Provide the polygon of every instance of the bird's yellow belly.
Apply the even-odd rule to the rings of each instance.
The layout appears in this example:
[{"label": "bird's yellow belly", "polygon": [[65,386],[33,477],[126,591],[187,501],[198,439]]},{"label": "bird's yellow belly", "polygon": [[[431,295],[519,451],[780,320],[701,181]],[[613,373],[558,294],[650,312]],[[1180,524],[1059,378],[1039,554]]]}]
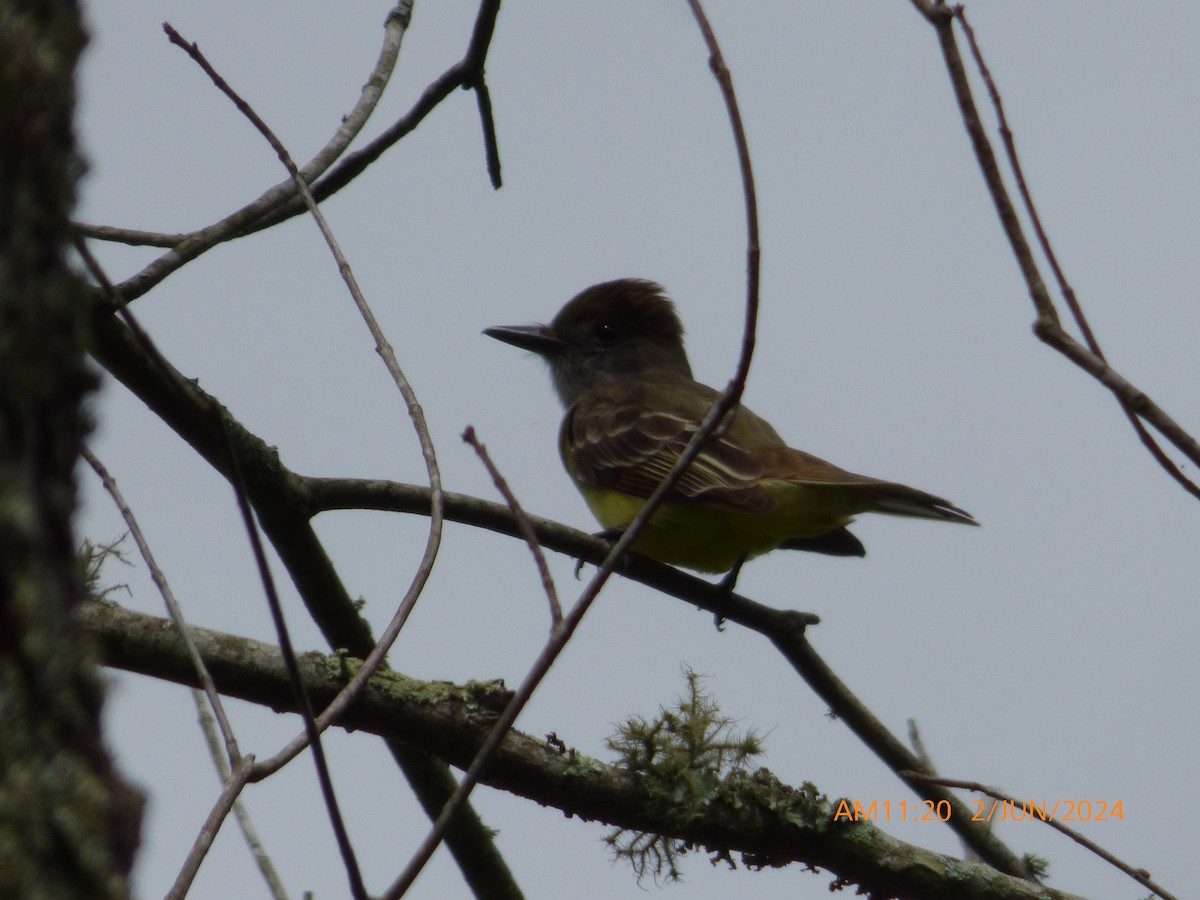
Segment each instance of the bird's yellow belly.
[{"label": "bird's yellow belly", "polygon": [[[792,490],[777,498],[777,507],[767,512],[743,512],[697,505],[663,504],[632,545],[635,551],[659,561],[708,573],[728,572],[742,557],[751,558],[772,551],[789,538],[819,536],[847,524],[853,513],[819,492],[801,499],[793,485]],[[643,508],[645,499],[609,489],[578,485],[592,512],[605,529],[627,526]]]}]

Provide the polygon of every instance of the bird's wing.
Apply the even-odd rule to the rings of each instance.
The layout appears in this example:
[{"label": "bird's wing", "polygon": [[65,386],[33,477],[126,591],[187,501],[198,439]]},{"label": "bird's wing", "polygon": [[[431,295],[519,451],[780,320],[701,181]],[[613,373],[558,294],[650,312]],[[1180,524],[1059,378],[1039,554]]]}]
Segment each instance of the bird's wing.
[{"label": "bird's wing", "polygon": [[[904,485],[850,472],[813,455],[787,447],[767,422],[741,407],[729,431],[706,444],[670,493],[667,500],[749,512],[767,512],[788,496],[811,505],[813,495],[778,491],[778,482],[818,489],[823,498],[816,508],[834,518],[849,518],[866,511],[977,524],[971,515],[943,498]],[[696,382],[668,379],[623,382],[595,387],[568,412],[562,431],[562,449],[577,480],[586,485],[610,488],[639,497],[648,497],[666,476],[696,431],[718,393]]]},{"label": "bird's wing", "polygon": [[792,483],[820,487],[853,489],[861,504],[859,511],[871,511],[880,513],[955,521],[967,524],[978,524],[970,514],[942,498],[906,485],[849,472],[810,454],[784,446],[765,450],[760,454],[766,478],[784,480]]},{"label": "bird's wing", "polygon": [[[590,392],[567,413],[562,432],[563,453],[571,460],[574,476],[584,484],[610,488],[640,497],[648,497],[667,475],[697,430],[716,392],[680,391],[638,381],[605,385]],[[752,512],[765,512],[775,505],[770,495],[759,484],[764,468],[742,443],[728,434],[707,443],[666,498],[672,503],[691,503]]]}]

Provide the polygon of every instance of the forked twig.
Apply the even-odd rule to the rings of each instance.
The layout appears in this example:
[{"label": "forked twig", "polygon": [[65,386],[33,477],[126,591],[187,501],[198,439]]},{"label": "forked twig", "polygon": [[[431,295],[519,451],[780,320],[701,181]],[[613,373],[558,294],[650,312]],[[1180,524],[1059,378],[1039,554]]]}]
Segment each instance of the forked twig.
[{"label": "forked twig", "polygon": [[236,738],[212,678],[192,640],[182,610],[154,556],[133,512],[126,502],[115,480],[108,470],[88,447],[81,449],[81,455],[99,478],[124,520],[148,569],[151,578],[163,599],[170,619],[180,634],[196,672],[204,694],[212,710],[223,740],[228,758],[235,766],[240,763],[241,755]]},{"label": "forked twig", "polygon": [[[254,200],[212,224],[196,231],[179,235],[158,234],[104,226],[78,225],[80,233],[99,239],[131,244],[165,247],[169,250],[120,285],[121,295],[128,301],[137,299],[179,268],[223,242],[258,228],[260,223],[295,197],[295,187],[290,179],[269,189]],[[394,69],[411,14],[411,0],[401,0],[385,20],[383,44],[375,65],[368,77],[352,110],[341,121],[333,136],[301,170],[306,180],[311,182],[327,171],[342,155],[372,114]]]},{"label": "forked twig", "polygon": [[[1134,868],[1113,855],[1078,832],[1062,824],[1053,814],[1047,815],[1037,811],[1034,803],[1035,809],[1029,813],[1030,820],[1039,820],[1068,837],[1126,874],[1165,900],[1178,900],[1175,896],[1155,884],[1146,870]],[[1029,801],[1020,801],[995,789],[974,781],[944,778],[915,771],[900,773],[914,779],[984,794],[1011,808],[1024,806]],[[993,803],[986,815],[986,820],[990,822],[995,808]]]},{"label": "forked twig", "polygon": [[[430,481],[432,504],[429,534],[421,563],[406,595],[382,636],[350,683],[337,700],[337,706],[323,716],[325,726],[334,719],[337,711],[343,709],[380,666],[418,600],[431,572],[440,544],[444,519],[441,480],[434,447],[419,403],[396,358],[394,351],[374,316],[337,241],[319,209],[306,182],[286,149],[262,119],[228,84],[207,61],[195,45],[186,43],[168,23],[163,26],[170,40],[184,49],[270,144],[289,173],[334,256],[341,274],[357,307],[376,343],[376,348],[404,399],[418,436]],[[356,896],[365,894],[347,835],[343,834],[344,828],[335,822],[338,838]],[[337,815],[331,780],[319,772],[331,816]],[[315,721],[305,720],[308,741],[319,740],[319,731]],[[320,747],[313,743],[314,757],[321,755]],[[282,757],[273,764],[282,765]]]},{"label": "forked twig", "polygon": [[395,900],[405,894],[438,846],[507,733],[570,639],[607,581],[625,558],[638,535],[709,439],[717,431],[737,404],[743,390],[753,350],[758,305],[759,259],[757,215],[746,139],[727,70],[722,81],[724,64],[717,41],[697,0],[688,0],[710,50],[710,61],[725,96],[743,165],[742,172],[746,184],[749,243],[748,252],[748,289],[746,323],[737,375],[717,400],[674,465],[612,547],[598,570],[546,644],[490,733],[437,821],[408,864],[383,896],[389,900]]},{"label": "forked twig", "polygon": [[[230,481],[246,525],[260,575],[276,627],[283,656],[292,663],[289,669],[295,676],[292,687],[297,697],[297,705],[305,722],[307,739],[319,734],[295,664],[295,659],[277,595],[250,509],[240,467],[218,405],[210,400],[204,407],[204,418],[221,440]],[[179,389],[172,369],[153,342],[141,327],[90,251],[80,235],[75,235],[74,244],[118,315],[126,322],[141,348],[145,351],[172,387]],[[332,802],[330,815],[334,822],[335,834],[344,835],[345,829],[332,794],[332,786],[322,748],[315,746],[314,759],[327,804]],[[211,836],[206,841],[200,835],[191,854],[201,854],[196,860],[189,858],[180,874],[181,880],[190,870],[192,879],[211,841]],[[239,765],[238,772],[245,768],[245,775],[238,775],[245,782],[261,779],[264,775],[253,765],[245,767]],[[353,886],[356,877],[361,887],[361,880],[351,847],[347,862]],[[366,897],[365,887],[354,896]],[[227,808],[215,822],[223,821]],[[188,634],[185,624],[180,633]]]},{"label": "forked twig", "polygon": [[[982,174],[1015,257],[1028,286],[1038,316],[1033,329],[1038,338],[1062,354],[1111,391],[1132,421],[1141,440],[1156,460],[1187,491],[1200,499],[1200,487],[1185,477],[1143,426],[1148,423],[1191,461],[1200,467],[1200,443],[1148,396],[1109,366],[1059,265],[1035,209],[1016,154],[1014,141],[995,85],[960,8],[922,0],[910,0],[936,30],[953,89]],[[1037,234],[1087,345],[1082,344],[1064,330],[1003,179],[978,111],[954,36],[953,23],[956,18],[962,23],[999,116],[1010,163]]]},{"label": "forked twig", "polygon": [[[984,60],[973,29],[967,20],[964,6],[959,5],[953,11],[962,27],[973,57],[983,79],[996,114],[1007,157],[1026,211],[1044,255],[1054,274],[1065,302],[1090,351],[1102,362],[1107,360],[1088,322],[1074,290],[1061,267],[1032,198],[1016,148],[1014,135],[1008,123],[1002,100],[989,68]],[[1116,397],[1142,443],[1165,471],[1193,496],[1200,498],[1200,486],[1186,476],[1179,467],[1166,453],[1144,424],[1130,402],[1119,393]],[[1053,341],[1043,337],[1054,347]]]},{"label": "forked twig", "polygon": [[[354,850],[336,796],[330,771],[313,709],[303,685],[295,653],[279,599],[251,507],[244,491],[239,489],[236,493],[238,504],[260,576],[289,678],[305,728],[323,798],[348,877],[352,895],[357,900],[367,900],[368,896]],[[228,455],[238,483],[243,482],[236,456],[226,434]]]},{"label": "forked twig", "polygon": [[[288,900],[287,894],[273,862],[268,854],[243,802],[240,797],[234,800],[232,809],[247,846],[266,884],[267,889],[275,900]],[[192,694],[197,707],[199,722],[215,766],[223,784],[229,782],[233,776],[233,770],[220,751],[220,739],[209,711],[204,705],[204,696],[200,691],[193,689]]]},{"label": "forked twig", "polygon": [[166,900],[184,900],[222,824],[249,780],[253,765],[253,754],[242,758],[226,782],[222,791],[200,830],[173,885],[166,895]]},{"label": "forked twig", "polygon": [[[125,500],[115,480],[107,469],[89,448],[84,447],[80,453],[99,478],[116,505],[132,535],[154,583],[162,596],[172,623],[179,635],[201,687],[192,693],[210,754],[221,778],[224,790],[232,783],[233,769],[242,767],[243,759],[233,730],[211,675],[200,654],[178,603],[146,540],[134,513]],[[240,787],[232,794],[232,806],[248,845],[273,895],[284,896],[274,867],[264,850],[251,821],[237,796],[247,779],[242,778]],[[184,893],[211,843],[211,837],[206,840],[198,839],[179,873],[186,883],[182,885]],[[105,277],[98,266],[94,266],[92,273]],[[95,259],[89,259],[89,264],[94,265]]]}]

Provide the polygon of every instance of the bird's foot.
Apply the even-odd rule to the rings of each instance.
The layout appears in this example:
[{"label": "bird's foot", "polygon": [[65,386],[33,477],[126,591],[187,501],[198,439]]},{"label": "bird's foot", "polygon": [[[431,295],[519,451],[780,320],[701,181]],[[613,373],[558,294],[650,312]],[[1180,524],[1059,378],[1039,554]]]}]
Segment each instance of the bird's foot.
[{"label": "bird's foot", "polygon": [[714,613],[714,625],[718,631],[724,631],[725,614],[721,611],[723,607],[727,607],[733,594],[741,570],[747,560],[747,556],[742,556],[722,579],[717,584],[717,609]]},{"label": "bird's foot", "polygon": [[[624,534],[625,526],[620,526],[593,533],[592,536],[605,541],[609,544],[610,549],[620,538]],[[576,579],[579,580],[581,573],[586,561],[580,559],[577,561],[574,573]]]}]

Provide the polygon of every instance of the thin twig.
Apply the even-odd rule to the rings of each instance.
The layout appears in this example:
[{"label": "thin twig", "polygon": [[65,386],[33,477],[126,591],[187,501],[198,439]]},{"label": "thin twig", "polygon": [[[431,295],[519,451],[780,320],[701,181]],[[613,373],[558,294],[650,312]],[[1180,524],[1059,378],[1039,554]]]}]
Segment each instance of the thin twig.
[{"label": "thin twig", "polygon": [[175,882],[166,895],[166,900],[184,900],[215,837],[237,798],[248,782],[253,764],[253,754],[242,758],[230,777],[200,830]]},{"label": "thin twig", "polygon": [[170,618],[180,633],[196,671],[203,691],[212,709],[220,730],[228,758],[235,767],[240,763],[241,755],[236,737],[212,679],[200,655],[191,639],[183,613],[163,572],[157,564],[133,511],[126,502],[115,480],[107,469],[89,448],[83,447],[80,453],[99,478],[117,507],[132,535],[154,583],[162,597]]},{"label": "thin twig", "polygon": [[[239,797],[234,802],[232,810],[248,848],[256,863],[270,893],[275,900],[288,900],[282,881],[254,825],[244,804]],[[191,693],[196,706],[200,726],[222,784],[229,783],[234,773],[221,752],[220,737],[209,709],[205,706],[204,695],[201,691],[193,689]],[[192,640],[191,629],[186,630],[188,640]]]},{"label": "thin twig", "polygon": [[920,763],[920,771],[936,775],[936,769],[925,746],[915,719],[909,718],[907,722],[907,732],[910,746]]},{"label": "thin twig", "polygon": [[[265,138],[289,172],[335,258],[340,272],[376,344],[376,348],[404,399],[418,436],[430,481],[432,504],[429,535],[424,555],[412,584],[393,619],[352,683],[354,691],[359,689],[380,665],[410,614],[428,579],[440,544],[443,522],[441,481],[434,447],[419,403],[373,313],[359,287],[351,269],[306,183],[287,150],[262,119],[215,70],[194,44],[187,44],[169,24],[163,24],[171,42],[182,47]],[[318,773],[356,897],[366,894],[348,836],[341,820],[328,770],[323,763],[318,763]],[[248,503],[242,498],[243,513],[256,545],[256,557],[261,557],[261,544],[254,529]],[[288,643],[277,599],[272,601],[272,612],[281,631],[281,647]],[[313,716],[305,716],[306,731],[310,741],[319,741],[319,731]],[[354,695],[349,686],[342,699],[343,708]],[[313,743],[314,760],[324,756],[318,743]],[[261,561],[266,585],[269,577],[263,556]]]},{"label": "thin twig", "polygon": [[[305,211],[288,180],[271,188],[255,200],[213,225],[182,235],[171,235],[127,229],[81,224],[76,226],[86,235],[110,241],[168,247],[171,251],[122,283],[122,289],[131,300],[140,297],[177,268],[231,237],[241,237],[273,226]],[[318,200],[323,201],[349,184],[384,153],[417,127],[441,102],[466,85],[469,78],[484,65],[501,0],[482,0],[470,44],[464,57],[429,84],[411,109],[361,149],[347,154],[314,184],[313,191]],[[384,51],[367,85],[377,81],[394,41],[397,50],[407,24],[396,17],[396,11],[412,4],[402,1],[388,18]],[[310,184],[319,173],[307,165],[301,169]],[[356,120],[358,109],[374,110],[361,100],[347,120]],[[187,258],[174,258],[183,253]]]},{"label": "thin twig", "polygon": [[[481,0],[469,46],[462,59],[451,66],[427,86],[410,110],[362,148],[346,154],[342,160],[313,186],[313,193],[322,202],[348,185],[389,149],[417,128],[436,107],[461,88],[469,86],[469,81],[484,64],[493,35],[501,0]],[[254,223],[248,230],[256,231],[271,226],[304,211],[298,197]]]},{"label": "thin twig", "polygon": [[491,103],[490,92],[485,82],[481,81],[474,88],[477,100],[483,134],[488,173],[493,188],[499,190],[502,186],[502,178],[498,142],[495,132],[495,126],[493,108]]},{"label": "thin twig", "polygon": [[746,199],[749,244],[747,252],[748,267],[746,320],[737,372],[727,389],[719,397],[674,465],[612,547],[599,569],[557,629],[552,629],[551,636],[470,766],[439,818],[408,864],[384,895],[389,900],[403,896],[434,852],[505,736],[572,636],[601,590],[618,566],[622,564],[634,541],[709,439],[735,408],[743,390],[753,351],[758,303],[759,266],[758,229],[753,179],[744,132],[730,79],[714,35],[697,0],[689,0],[710,52],[710,61],[726,102],[738,147]]},{"label": "thin twig", "polygon": [[[225,473],[234,490],[238,506],[249,529],[249,538],[259,566],[260,577],[278,630],[282,629],[279,646],[295,661],[270,572],[267,567],[253,519],[249,512],[249,502],[238,456],[232,445],[232,438],[224,422],[219,404],[206,395],[201,405],[204,424],[218,436],[219,446],[216,456],[222,460]],[[183,394],[185,387],[181,379],[136,320],[117,288],[113,286],[80,236],[75,235],[74,245],[100,284],[102,291],[136,338],[137,344],[148,356],[154,368],[173,391]],[[318,745],[313,751],[319,779],[328,802],[333,790],[321,749]],[[308,737],[318,733],[301,682],[295,681],[292,686],[297,695],[299,708],[309,710],[305,721]],[[344,825],[339,831],[340,815],[335,804],[331,812],[336,834],[345,835]],[[262,778],[253,766],[246,778]],[[357,865],[351,856],[356,874]]]},{"label": "thin twig", "polygon": [[195,233],[168,233],[75,222],[74,227],[79,234],[108,242],[125,244],[131,246],[148,246],[169,249],[174,247],[194,236]]},{"label": "thin twig", "polygon": [[[262,438],[250,432],[210,395],[168,363],[110,290],[105,291],[110,303],[102,308],[98,298],[93,298],[95,325],[93,353],[106,369],[145,403],[223,477],[252,501],[264,528],[301,593],[304,603],[331,647],[348,649],[352,655],[368,659],[377,644],[368,624],[363,620],[309,522],[314,510],[305,500],[305,485],[280,463],[277,455]],[[489,830],[472,809],[465,812],[447,839],[454,859],[472,890],[478,895],[520,899],[521,893]],[[445,763],[395,739],[387,745],[410,783],[424,811],[433,820],[458,785]],[[127,326],[119,326],[107,312],[116,307]],[[236,449],[236,469],[227,449],[231,442]],[[430,513],[428,498],[423,512]]]},{"label": "thin twig", "polygon": [[502,185],[501,168],[498,143],[490,94],[485,78],[485,62],[488,48],[493,35],[500,6],[500,0],[486,0],[479,10],[465,59],[471,64],[464,74],[462,82],[463,87],[474,91],[481,122],[489,178],[494,189],[500,189]]},{"label": "thin twig", "polygon": [[955,6],[952,11],[962,27],[970,49],[996,113],[999,129],[1005,148],[1007,157],[1026,211],[1029,216],[1042,249],[1054,273],[1074,318],[1090,349],[1103,358],[1102,352],[1066,278],[1060,267],[1031,196],[1017,152],[1013,133],[1009,125],[1001,96],[990,71],[984,60],[973,30],[967,20],[963,6]]},{"label": "thin twig", "polygon": [[[761,260],[757,197],[748,143],[730,73],[713,30],[699,0],[688,0],[690,9],[701,31],[710,54],[710,67],[719,86],[726,108],[737,151],[744,200],[747,236],[747,281],[743,336],[740,354],[735,372],[726,391],[730,398],[728,409],[732,409],[740,400],[747,379],[756,341],[756,330],[759,304]],[[730,418],[723,427],[732,423]]]},{"label": "thin twig", "polygon": [[[1008,123],[1002,99],[989,68],[984,59],[973,29],[967,20],[964,6],[956,6],[953,11],[965,34],[972,54],[986,87],[998,120],[1000,133],[1019,192],[1043,253],[1054,274],[1061,293],[1089,349],[1098,359],[1108,362],[1088,322],[1081,305],[1059,262],[1032,197],[1016,147],[1014,135]],[[1116,398],[1142,443],[1165,471],[1193,496],[1200,498],[1200,485],[1189,479],[1166,453],[1125,399],[1118,393]]]},{"label": "thin twig", "polygon": [[[404,399],[418,437],[430,482],[432,501],[429,536],[415,576],[391,621],[333,707],[322,714],[319,731],[328,726],[345,707],[383,662],[415,606],[431,573],[440,545],[444,522],[441,480],[434,446],[419,402],[377,320],[359,286],[351,268],[309,188],[286,148],[256,111],[221,77],[193,44],[189,45],[168,25],[164,25],[170,40],[184,48],[268,142],[290,174],[333,255],[345,283],[376,344],[376,349]],[[283,766],[304,744],[298,739],[273,759],[264,762],[256,774],[261,778]]]},{"label": "thin twig", "polygon": [[[1098,856],[1165,900],[1177,900],[1177,898],[1154,883],[1146,870],[1135,868],[1124,862],[1076,831],[1064,825],[1051,814],[1047,815],[1037,811],[1036,807],[1030,814],[1030,820],[1040,820]],[[938,777],[915,771],[900,773],[914,779],[984,794],[1011,807],[1024,805],[1029,801],[1019,801],[995,789],[974,781]],[[987,813],[987,820],[990,821],[995,808],[994,803]]]},{"label": "thin twig", "polygon": [[474,449],[512,513],[519,533],[529,547],[534,559],[550,605],[552,630],[562,621],[562,610],[555,585],[537,536],[527,515],[506,481],[490,457],[486,448],[478,439],[473,427],[469,425],[462,435],[464,441]]},{"label": "thin twig", "polygon": [[[202,690],[192,691],[201,725],[211,757],[225,785],[231,783],[232,767],[241,767],[242,757],[234,732],[212,678],[195,644],[180,607],[142,532],[135,516],[108,470],[86,446],[80,453],[99,478],[117,506],[129,529],[166,606],[170,619],[178,632],[197,675]],[[234,801],[234,810],[244,837],[273,895],[286,900],[280,881],[240,801]],[[194,866],[198,868],[199,862],[212,844],[210,839],[196,842]]]},{"label": "thin twig", "polygon": [[[356,900],[367,900],[368,895],[336,796],[323,746],[312,707],[304,687],[279,598],[249,502],[244,491],[239,489],[236,493],[239,507],[267,600],[282,655],[289,674],[289,678],[304,724],[324,802],[347,873],[352,895]],[[230,459],[236,471],[239,467],[231,445],[228,449]],[[239,484],[243,480],[239,471],[235,479]]]},{"label": "thin twig", "polygon": [[[327,171],[359,134],[378,104],[395,67],[404,35],[411,20],[412,0],[400,0],[385,19],[384,41],[374,67],[360,91],[359,98],[352,110],[340,119],[339,126],[327,142],[300,170],[306,182],[311,183]],[[96,239],[136,246],[152,246],[173,249],[187,242],[212,241],[212,247],[230,237],[246,235],[246,223],[271,212],[295,194],[291,180],[280,183],[220,221],[204,228],[184,233],[165,233],[80,223],[74,223],[79,233]],[[130,290],[132,279],[122,285],[127,296],[135,299],[175,269],[211,247],[189,247],[189,257],[167,261],[168,253],[133,277],[153,279],[137,291]]]},{"label": "thin twig", "polygon": [[[168,244],[169,251],[120,284],[120,293],[128,300],[137,299],[176,270],[226,240],[248,233],[249,228],[295,196],[294,183],[289,179],[270,188],[254,200],[209,226],[187,234]],[[411,0],[401,0],[387,15],[382,48],[353,108],[341,121],[330,139],[301,170],[306,182],[310,183],[326,172],[342,155],[372,114],[394,69],[411,14]],[[101,239],[161,246],[174,235],[156,235],[150,240],[142,240],[144,233],[130,230],[78,225],[80,232]]]},{"label": "thin twig", "polygon": [[[120,512],[160,594],[194,668],[201,690],[192,691],[209,754],[221,777],[223,788],[233,783],[233,768],[242,769],[242,756],[228,716],[208,669],[196,646],[182,609],[152,553],[138,522],[114,478],[90,449],[84,447],[81,454],[102,482]],[[284,900],[287,896],[242,804],[236,797],[246,783],[246,778],[241,778],[241,784],[232,795],[233,809],[247,843],[273,895]],[[179,875],[186,883],[176,882],[176,889],[185,894],[211,845],[220,821],[216,821],[199,836]],[[103,278],[103,272],[96,267],[93,273]],[[219,805],[224,804],[224,791]]]},{"label": "thin twig", "polygon": [[[1093,349],[1086,348],[1064,331],[1052,298],[1039,271],[1033,251],[1024,234],[1019,217],[1006,189],[996,158],[976,107],[961,55],[955,42],[953,27],[956,10],[941,3],[934,5],[922,0],[910,0],[935,28],[961,115],[990,195],[1017,262],[1028,287],[1037,315],[1033,331],[1039,339],[1061,353],[1110,390],[1129,414],[1144,420],[1196,465],[1200,465],[1200,443],[1146,395],[1108,365],[1092,337]],[[1154,457],[1178,482],[1197,497],[1200,491],[1179,472],[1147,435],[1141,438]]]}]

